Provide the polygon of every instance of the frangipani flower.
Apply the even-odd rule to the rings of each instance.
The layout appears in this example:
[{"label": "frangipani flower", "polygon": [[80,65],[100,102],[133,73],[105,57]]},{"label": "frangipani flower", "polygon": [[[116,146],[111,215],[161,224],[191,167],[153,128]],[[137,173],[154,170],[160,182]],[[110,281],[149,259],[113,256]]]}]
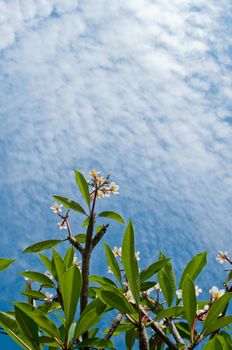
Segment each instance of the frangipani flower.
[{"label": "frangipani flower", "polygon": [[132,293],[131,290],[129,290],[125,293],[124,294],[128,301],[134,304],[135,304],[135,301]]},{"label": "frangipani flower", "polygon": [[216,259],[219,263],[223,264],[225,261],[229,259],[227,251],[224,252],[218,251],[218,253],[216,257]]},{"label": "frangipani flower", "polygon": [[209,292],[211,296],[211,299],[214,303],[214,301],[219,299],[221,296],[225,294],[225,290],[224,289],[220,289],[220,290],[215,286],[213,286],[209,291]]},{"label": "frangipani flower", "polygon": [[63,220],[60,222],[56,224],[59,226],[60,230],[67,229],[67,224],[65,220]]},{"label": "frangipani flower", "polygon": [[63,205],[56,202],[49,208],[55,213],[58,213],[62,211],[62,209],[61,209]]},{"label": "frangipani flower", "polygon": [[208,310],[209,310],[209,305],[207,304],[205,305],[204,305],[203,309],[198,309],[196,313],[197,316],[199,320],[204,321],[206,319]]},{"label": "frangipani flower", "polygon": [[50,279],[52,279],[50,280],[54,279],[53,275],[48,271],[45,271],[44,274],[46,276]]},{"label": "frangipani flower", "polygon": [[94,178],[94,179],[98,178],[99,175],[97,174],[100,174],[100,171],[95,170],[97,169],[93,169],[89,172],[89,176]]},{"label": "frangipani flower", "polygon": [[44,300],[46,302],[52,302],[53,300],[53,294],[51,294],[48,292],[45,293],[46,297]]},{"label": "frangipani flower", "polygon": [[135,254],[136,260],[139,261],[140,261],[140,251],[137,251]]},{"label": "frangipani flower", "polygon": [[115,182],[111,182],[109,188],[109,190],[112,194],[117,195],[119,194],[119,188],[120,188],[118,185],[117,186]]},{"label": "frangipani flower", "polygon": [[112,271],[110,266],[107,267],[107,271],[109,274],[113,274],[113,271]]},{"label": "frangipani flower", "polygon": [[121,257],[122,253],[122,248],[121,247],[117,247],[115,246],[112,251],[115,257]]},{"label": "frangipani flower", "polygon": [[158,325],[161,330],[165,329],[166,327],[164,324],[164,320],[162,320],[158,322]]},{"label": "frangipani flower", "polygon": [[147,290],[146,293],[148,296],[151,292],[155,291],[160,293],[161,291],[162,293],[162,289],[160,287],[159,283],[156,283],[155,285]]}]

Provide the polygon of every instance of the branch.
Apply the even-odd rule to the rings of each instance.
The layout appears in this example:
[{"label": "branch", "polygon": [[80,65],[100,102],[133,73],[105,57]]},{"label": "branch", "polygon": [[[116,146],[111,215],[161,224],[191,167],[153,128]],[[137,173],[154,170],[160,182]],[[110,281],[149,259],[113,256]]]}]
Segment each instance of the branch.
[{"label": "branch", "polygon": [[148,338],[146,329],[144,325],[141,325],[138,330],[139,336],[139,346],[140,350],[148,350],[150,349],[149,344],[149,340]]},{"label": "branch", "polygon": [[[123,315],[120,312],[115,318],[112,323],[107,333],[104,338],[104,339],[109,340],[112,336],[119,325],[121,321]],[[98,349],[101,350],[105,350],[102,348]]]},{"label": "branch", "polygon": [[109,224],[105,225],[103,225],[102,229],[96,234],[92,240],[92,251],[95,247],[99,242],[105,234],[107,230],[107,229],[109,226]]},{"label": "branch", "polygon": [[172,350],[178,350],[178,348],[166,335],[160,328],[157,322],[152,320],[148,314],[141,305],[140,308],[140,309],[143,314],[147,317],[148,322],[149,322],[151,327],[158,335],[169,347]]},{"label": "branch", "polygon": [[82,254],[83,250],[83,248],[80,243],[76,240],[74,236],[68,236],[68,239],[71,244]]},{"label": "branch", "polygon": [[168,322],[170,330],[174,338],[178,344],[182,344],[185,345],[185,344],[178,331],[175,324],[172,320],[168,320],[167,322]]}]

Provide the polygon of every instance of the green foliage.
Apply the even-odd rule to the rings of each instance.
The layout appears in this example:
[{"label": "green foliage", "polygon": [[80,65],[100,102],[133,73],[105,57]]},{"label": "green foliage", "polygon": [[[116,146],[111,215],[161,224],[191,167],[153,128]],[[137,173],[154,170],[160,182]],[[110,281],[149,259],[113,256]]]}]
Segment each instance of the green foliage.
[{"label": "green foliage", "polygon": [[[204,350],[228,350],[232,348],[231,328],[232,318],[229,306],[232,297],[231,286],[231,269],[225,281],[225,291],[219,291],[216,296],[211,295],[205,302],[197,300],[194,281],[201,274],[206,263],[207,251],[194,256],[185,267],[179,282],[179,288],[182,293],[182,301],[178,300],[176,306],[173,306],[176,290],[176,276],[170,259],[160,252],[159,261],[154,261],[140,272],[135,250],[135,236],[132,221],[128,223],[122,241],[122,249],[112,250],[108,244],[104,243],[106,260],[115,278],[114,280],[104,276],[91,275],[91,267],[90,263],[95,246],[99,243],[109,225],[99,224],[98,220],[110,219],[124,225],[122,215],[112,211],[104,211],[97,213],[96,208],[98,198],[118,193],[118,186],[109,182],[109,176],[105,179],[94,170],[90,173],[91,181],[87,181],[79,171],[75,169],[76,182],[81,195],[88,207],[88,214],[80,204],[73,200],[57,195],[52,197],[69,210],[64,215],[59,213],[61,209],[58,205],[57,213],[68,225],[67,236],[63,239],[51,239],[36,243],[26,248],[23,253],[38,253],[40,260],[52,276],[36,271],[25,271],[20,274],[25,277],[25,288],[20,294],[25,297],[27,302],[15,302],[13,311],[0,312],[0,327],[24,350],[52,350],[59,349],[66,350],[114,349],[114,344],[109,338],[125,333],[125,349],[133,350],[135,344],[141,336],[141,329],[147,331],[150,350],[194,349],[206,339]],[[82,223],[83,232],[73,235],[68,215],[74,215],[80,220],[80,213],[87,216]],[[117,315],[102,337],[100,328],[95,327],[106,313]],[[11,259],[0,259],[0,271],[6,269],[15,260]],[[71,244],[61,255],[54,247],[64,242]],[[231,260],[222,254],[227,263],[232,264]],[[49,250],[48,256],[38,252]],[[80,260],[76,261],[76,253],[79,254]],[[103,259],[103,247],[99,254]],[[52,290],[53,294],[46,290]]]},{"label": "green foliage", "polygon": [[120,268],[116,259],[110,247],[105,243],[104,243],[106,255],[106,257],[108,264],[110,267],[114,275],[119,282],[122,282],[122,280]]},{"label": "green foliage", "polygon": [[118,213],[111,211],[104,211],[100,213],[99,212],[98,217],[103,217],[111,219],[116,221],[122,224],[124,224],[125,223],[123,219]]},{"label": "green foliage", "polygon": [[197,305],[197,303],[195,291],[195,286],[191,277],[187,274],[183,283],[182,287],[183,303],[184,309],[189,326],[190,330],[192,329],[196,315]]},{"label": "green foliage", "polygon": [[[166,301],[169,307],[171,306],[175,296],[176,288],[176,283],[175,274],[172,265],[170,261],[169,261],[165,263],[163,268],[158,273],[158,279]],[[163,259],[166,259],[165,255],[161,252],[160,255],[160,259],[163,263]]]},{"label": "green foliage", "polygon": [[12,259],[0,258],[0,271],[4,270],[16,260],[14,259]]},{"label": "green foliage", "polygon": [[127,278],[130,289],[132,293],[137,306],[139,306],[140,279],[138,265],[135,255],[135,254],[134,231],[133,226],[131,221],[129,221],[128,225],[124,234],[122,246],[122,260],[124,268]]},{"label": "green foliage", "polygon": [[37,252],[52,248],[53,247],[56,245],[57,245],[64,241],[65,240],[59,240],[55,239],[57,240],[47,240],[36,243],[26,248],[23,252],[24,253],[28,253]]},{"label": "green foliage", "polygon": [[90,200],[89,187],[87,182],[84,176],[76,169],[75,170],[76,182],[78,186],[83,198],[88,206],[89,208],[90,206]]},{"label": "green foliage", "polygon": [[67,208],[69,209],[73,209],[73,210],[85,215],[87,215],[83,207],[78,203],[68,198],[60,196],[54,195],[53,194],[53,198],[63,205]]}]

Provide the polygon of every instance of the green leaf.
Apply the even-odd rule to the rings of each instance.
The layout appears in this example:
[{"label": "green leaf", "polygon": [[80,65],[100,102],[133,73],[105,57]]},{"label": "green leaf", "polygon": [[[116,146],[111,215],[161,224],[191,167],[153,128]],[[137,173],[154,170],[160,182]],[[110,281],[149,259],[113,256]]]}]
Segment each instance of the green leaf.
[{"label": "green leaf", "polygon": [[[160,285],[166,301],[169,307],[171,306],[175,296],[176,290],[176,284],[175,275],[171,262],[169,261],[164,265],[163,269],[158,272],[158,280]],[[160,260],[162,260],[167,257],[161,252],[160,253]]]},{"label": "green leaf", "polygon": [[176,307],[171,307],[163,310],[158,313],[155,318],[155,320],[160,320],[164,318],[168,318],[175,317],[173,318],[180,316],[184,314],[184,308],[180,306],[174,306]]},{"label": "green leaf", "polygon": [[220,341],[217,337],[216,335],[215,337],[214,337],[207,342],[204,347],[203,350],[223,350],[223,347]]},{"label": "green leaf", "polygon": [[80,243],[85,243],[86,239],[86,234],[82,233],[80,233],[74,236],[76,240]]},{"label": "green leaf", "polygon": [[37,309],[31,305],[27,303],[19,302],[17,302],[13,304],[25,313],[31,318],[32,318],[39,327],[42,330],[47,334],[52,337],[59,339],[60,333],[59,335],[59,331],[54,322],[49,319],[43,312]]},{"label": "green leaf", "polygon": [[111,279],[104,277],[94,275],[90,275],[92,276],[89,276],[89,281],[95,283],[97,283],[101,285],[111,285],[116,286],[115,284]]},{"label": "green leaf", "polygon": [[76,327],[74,334],[74,338],[76,339],[90,328],[99,322],[100,319],[104,313],[107,307],[106,306],[101,300],[97,299],[95,299],[95,300],[89,303],[84,310],[80,316],[78,321]]},{"label": "green leaf", "polygon": [[75,170],[76,182],[83,197],[88,206],[89,208],[90,206],[90,200],[89,187],[87,182],[84,176],[76,169]]},{"label": "green leaf", "polygon": [[136,332],[134,328],[127,330],[125,334],[125,339],[126,349],[128,350],[132,350],[133,348],[134,343],[136,338]]},{"label": "green leaf", "polygon": [[12,259],[0,258],[0,271],[4,270],[16,260],[14,259]]},{"label": "green leaf", "polygon": [[104,242],[104,245],[106,253],[107,262],[111,269],[113,273],[117,280],[121,283],[122,280],[121,273],[118,263],[110,247]]},{"label": "green leaf", "polygon": [[116,221],[122,224],[126,224],[125,223],[122,217],[117,213],[113,211],[105,211],[101,212],[99,215],[98,213],[98,217],[105,217]]},{"label": "green leaf", "polygon": [[56,287],[53,281],[48,277],[41,273],[32,271],[24,271],[26,272],[21,272],[20,274],[25,277],[31,279],[33,281],[35,281],[45,285],[51,288],[52,287]]},{"label": "green leaf", "polygon": [[73,210],[85,215],[87,215],[85,211],[81,205],[74,201],[68,198],[60,196],[54,195],[53,194],[53,198],[59,202],[64,205],[64,207],[68,208],[69,209],[73,209]]},{"label": "green leaf", "polygon": [[46,240],[34,244],[26,248],[23,252],[24,253],[28,253],[37,252],[52,248],[53,247],[56,245],[57,245],[64,241],[65,240]]},{"label": "green leaf", "polygon": [[30,291],[21,292],[21,294],[34,299],[45,299],[46,297],[47,296],[43,293],[39,291],[28,290]]},{"label": "green leaf", "polygon": [[27,350],[31,350],[33,349],[33,345],[30,343],[28,339],[21,334],[17,321],[14,318],[14,317],[4,312],[0,312],[0,324],[2,327],[13,340],[24,349]]},{"label": "green leaf", "polygon": [[67,268],[71,267],[73,265],[74,257],[75,253],[74,255],[74,249],[72,245],[71,245],[66,252],[64,259],[64,260],[66,267]]},{"label": "green leaf", "polygon": [[113,343],[109,340],[107,340],[99,338],[92,338],[85,340],[77,344],[76,348],[80,349],[83,348],[88,347],[105,348],[114,349],[114,347]]},{"label": "green leaf", "polygon": [[215,322],[220,313],[221,313],[224,311],[228,304],[228,303],[232,296],[232,292],[228,292],[220,297],[220,298],[213,303],[208,312],[205,320],[203,326],[203,330],[205,330],[213,323]]},{"label": "green leaf", "polygon": [[135,255],[134,236],[134,231],[133,226],[131,221],[129,221],[128,225],[124,234],[124,236],[122,246],[122,260],[127,279],[128,279],[129,287],[132,293],[137,306],[138,308],[139,306],[139,299],[140,285],[140,281],[138,265]]},{"label": "green leaf", "polygon": [[119,289],[109,285],[103,285],[101,289],[97,292],[98,297],[105,303],[111,307],[116,309],[125,314],[127,313],[129,314],[133,313],[133,309],[131,305],[124,295]]},{"label": "green leaf", "polygon": [[194,256],[189,262],[183,272],[179,285],[179,289],[182,289],[182,285],[184,281],[186,275],[188,274],[191,278],[194,281],[196,278],[200,273],[206,264],[207,262],[207,252],[205,251]]},{"label": "green leaf", "polygon": [[88,216],[82,223],[83,228],[84,227],[88,226],[90,218]]},{"label": "green leaf", "polygon": [[39,338],[38,327],[36,323],[24,312],[15,306],[15,314],[16,320],[19,326],[20,330],[25,337],[32,343],[34,348],[39,350],[40,349],[38,343],[39,345]]},{"label": "green leaf", "polygon": [[231,324],[232,322],[232,316],[225,316],[217,319],[213,322],[209,324],[209,325],[204,331],[204,335],[206,336],[213,332],[217,331],[219,329],[227,326]]},{"label": "green leaf", "polygon": [[43,253],[40,253],[38,254],[41,260],[47,269],[52,275],[53,277],[56,273],[55,266],[54,267],[54,262],[50,260],[47,256],[42,254]]},{"label": "green leaf", "polygon": [[196,314],[197,307],[197,303],[195,291],[195,286],[193,281],[189,275],[187,274],[183,283],[182,288],[182,297],[185,314],[189,325],[190,330],[192,329],[194,321]]},{"label": "green leaf", "polygon": [[61,286],[64,308],[64,312],[66,320],[67,327],[69,328],[71,324],[73,321],[76,311],[78,300],[79,298],[82,285],[82,279],[81,274],[79,268],[75,265],[74,265],[68,269],[64,274],[63,279]]},{"label": "green leaf", "polygon": [[142,282],[148,279],[155,274],[161,270],[170,260],[169,258],[163,258],[158,261],[152,264],[147,268],[141,271],[140,274],[140,281]]},{"label": "green leaf", "polygon": [[64,261],[58,252],[54,249],[53,250],[53,259],[56,270],[56,274],[55,275],[57,274],[58,281],[61,286],[63,276],[66,270],[66,266]]}]

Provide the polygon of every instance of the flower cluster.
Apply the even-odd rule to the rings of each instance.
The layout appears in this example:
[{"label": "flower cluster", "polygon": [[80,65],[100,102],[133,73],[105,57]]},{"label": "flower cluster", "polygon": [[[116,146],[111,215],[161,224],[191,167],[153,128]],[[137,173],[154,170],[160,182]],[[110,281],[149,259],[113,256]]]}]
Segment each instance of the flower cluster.
[{"label": "flower cluster", "polygon": [[90,195],[92,199],[95,197],[98,199],[101,198],[105,198],[110,197],[110,194],[118,195],[119,193],[119,186],[114,182],[110,182],[109,179],[110,175],[109,175],[105,178],[99,175],[100,171],[95,170],[97,169],[93,169],[89,172],[89,176],[92,178],[91,181],[88,181],[90,185],[94,188]]}]

